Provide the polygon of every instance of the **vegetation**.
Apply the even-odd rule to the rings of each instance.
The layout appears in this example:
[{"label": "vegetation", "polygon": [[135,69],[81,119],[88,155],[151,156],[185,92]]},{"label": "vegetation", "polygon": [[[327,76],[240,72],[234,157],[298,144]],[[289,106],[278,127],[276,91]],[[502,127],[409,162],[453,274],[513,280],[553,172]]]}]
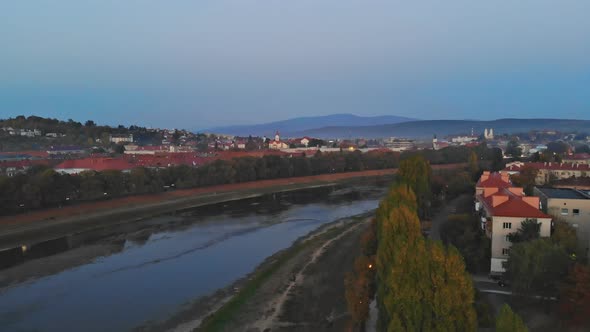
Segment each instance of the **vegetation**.
[{"label": "vegetation", "polygon": [[345,278],[345,294],[348,310],[351,316],[354,327],[362,331],[365,321],[368,319],[370,303],[375,294],[375,268],[376,240],[376,222],[374,218],[370,225],[361,237],[360,241],[362,254],[355,260],[353,272],[349,272]]},{"label": "vegetation", "polygon": [[66,121],[35,116],[17,116],[17,117],[4,120],[0,119],[0,128],[5,127],[11,127],[17,129],[36,129],[40,130],[44,133],[55,133],[59,135],[57,138],[38,137],[28,138],[23,138],[19,136],[10,136],[2,131],[0,131],[0,136],[3,135],[0,144],[0,151],[10,151],[35,150],[53,145],[73,145],[90,147],[96,145],[106,147],[111,146],[109,138],[111,134],[122,134],[127,135],[132,134],[137,142],[144,144],[160,144],[162,140],[162,136],[158,133],[149,131],[145,128],[131,125],[133,126],[126,127],[122,125],[115,127],[96,125],[93,120],[88,120],[83,124],[70,119]]},{"label": "vegetation", "polygon": [[[418,216],[419,208],[428,206],[419,202],[425,199],[424,193],[430,190],[429,183],[422,180],[429,177],[430,167],[423,158],[416,158],[406,164],[407,169],[399,173],[400,179],[392,188],[387,198],[382,201],[377,212],[377,236],[378,244],[376,256],[378,305],[380,330],[393,331],[425,331],[432,330],[455,331],[473,331],[477,327],[474,305],[474,293],[470,277],[466,272],[462,257],[454,247],[445,247],[439,242],[433,242],[423,237]],[[414,194],[414,188],[419,192],[420,196]]]},{"label": "vegetation", "polygon": [[542,238],[514,244],[511,248],[509,258],[506,264],[506,276],[511,282],[513,293],[528,298],[540,297],[540,299],[549,299],[557,296],[559,292],[559,285],[560,281],[565,279],[571,261],[568,255],[562,246],[553,244],[550,239]]},{"label": "vegetation", "polygon": [[515,313],[512,310],[506,303],[501,309],[496,319],[496,332],[528,332],[528,330],[521,318]]},{"label": "vegetation", "polygon": [[519,174],[511,176],[511,179],[516,186],[523,187],[524,191],[527,195],[533,195],[533,189],[535,185],[535,180],[539,170],[529,165],[525,165],[520,171]]},{"label": "vegetation", "polygon": [[457,215],[451,215],[441,226],[440,232],[443,243],[448,245],[452,245],[457,248],[465,260],[466,269],[472,273],[480,273],[489,272],[490,250],[491,244],[489,240],[481,229],[478,219],[472,215],[466,214],[461,214]]},{"label": "vegetation", "polygon": [[537,219],[532,219],[526,218],[521,224],[521,225],[517,231],[508,235],[510,242],[516,243],[534,240],[540,238],[540,231],[542,224],[537,221]]},{"label": "vegetation", "polygon": [[562,317],[570,326],[590,326],[590,266],[579,264],[575,264],[570,270],[564,286],[563,287],[560,296],[559,310]]},{"label": "vegetation", "polygon": [[522,150],[517,140],[518,139],[511,139],[508,143],[505,151],[506,155],[510,156],[514,158],[519,158],[522,154]]}]

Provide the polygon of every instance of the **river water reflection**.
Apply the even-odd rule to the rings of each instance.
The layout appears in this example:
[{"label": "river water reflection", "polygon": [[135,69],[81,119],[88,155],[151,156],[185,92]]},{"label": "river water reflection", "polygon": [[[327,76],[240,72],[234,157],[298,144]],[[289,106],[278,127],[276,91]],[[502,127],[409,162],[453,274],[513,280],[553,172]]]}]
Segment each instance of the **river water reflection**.
[{"label": "river water reflection", "polygon": [[[0,331],[127,331],[149,320],[163,320],[175,313],[186,303],[228,285],[250,272],[267,257],[282,249],[289,247],[295,240],[325,224],[341,218],[362,213],[376,208],[385,191],[385,182],[361,187],[331,187],[272,195],[181,212],[121,226],[94,234],[81,234],[68,242],[77,244],[72,250],[81,250],[87,245],[109,245],[118,247],[109,255],[90,259],[85,264],[69,268],[55,274],[16,284],[0,290]],[[57,259],[62,254],[39,258],[26,264],[39,264],[40,270],[50,259]]]}]

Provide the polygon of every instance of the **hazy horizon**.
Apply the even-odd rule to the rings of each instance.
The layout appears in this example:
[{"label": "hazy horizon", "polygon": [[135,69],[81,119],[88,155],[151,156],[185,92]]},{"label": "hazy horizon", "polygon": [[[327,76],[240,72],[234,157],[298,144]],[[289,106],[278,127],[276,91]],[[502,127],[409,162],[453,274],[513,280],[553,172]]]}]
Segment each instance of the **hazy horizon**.
[{"label": "hazy horizon", "polygon": [[526,0],[516,3],[508,1],[481,3],[465,0],[447,2],[337,1],[260,2],[227,0],[165,3],[154,1],[61,1],[57,3],[44,0],[33,3],[15,2],[0,5],[0,39],[4,48],[0,65],[0,118],[31,115],[83,121],[90,119],[100,123],[195,129],[233,125],[265,123],[299,117],[347,113],[363,116],[392,115],[423,119],[572,118],[589,120],[590,73],[589,2],[577,0],[559,2]]}]

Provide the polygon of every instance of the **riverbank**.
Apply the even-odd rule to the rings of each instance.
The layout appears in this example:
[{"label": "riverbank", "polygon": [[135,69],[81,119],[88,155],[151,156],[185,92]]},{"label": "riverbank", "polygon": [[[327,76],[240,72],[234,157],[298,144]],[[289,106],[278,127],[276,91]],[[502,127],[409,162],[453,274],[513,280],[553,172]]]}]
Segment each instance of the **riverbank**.
[{"label": "riverbank", "polygon": [[239,330],[256,331],[275,330],[288,331],[292,330],[305,331],[329,330],[340,331],[348,325],[348,316],[344,294],[344,275],[351,269],[354,259],[358,254],[358,240],[372,212],[335,221],[297,240],[292,246],[269,257],[247,276],[205,298],[199,299],[165,322],[147,324],[137,329],[139,331],[158,331],[162,330],[177,331],[232,331]]},{"label": "riverbank", "polygon": [[[329,174],[301,177],[257,181],[198,188],[171,191],[162,193],[137,196],[131,196],[104,201],[91,202],[51,209],[43,210],[12,216],[0,217],[0,250],[28,245],[38,242],[50,240],[68,234],[83,232],[115,224],[125,223],[179,210],[242,199],[258,197],[270,193],[290,191],[325,186],[330,186],[357,179],[391,176],[395,175],[396,169],[376,170]],[[433,165],[432,169],[452,169],[465,166],[465,164],[448,164],[444,165]]]},{"label": "riverbank", "polygon": [[366,178],[377,178],[391,176],[395,173],[395,169],[344,173],[260,181],[192,189],[171,191],[159,194],[127,197],[105,201],[87,203],[55,209],[44,210],[21,215],[0,218],[0,250],[49,240],[69,234],[83,232],[112,225],[136,221],[146,218],[185,209],[232,201],[258,197],[267,194],[335,185]]}]

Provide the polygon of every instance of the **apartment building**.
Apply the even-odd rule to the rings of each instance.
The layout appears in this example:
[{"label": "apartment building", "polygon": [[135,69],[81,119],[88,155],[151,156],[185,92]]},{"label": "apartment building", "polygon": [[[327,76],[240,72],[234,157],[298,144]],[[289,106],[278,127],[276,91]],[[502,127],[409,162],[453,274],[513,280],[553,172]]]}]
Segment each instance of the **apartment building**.
[{"label": "apartment building", "polygon": [[533,168],[537,170],[537,176],[535,180],[537,185],[543,185],[549,183],[553,180],[560,180],[574,178],[586,177],[590,176],[590,165],[582,163],[573,163],[541,162],[528,162],[526,163],[518,161],[519,162],[508,163],[504,171],[511,175],[520,173],[523,168],[528,167]]},{"label": "apartment building", "polygon": [[566,221],[576,229],[578,240],[578,247],[588,252],[590,245],[590,195],[584,191],[566,188],[542,188],[536,187],[534,190],[535,194],[539,196],[541,201],[542,210],[556,218]]},{"label": "apartment building", "polygon": [[528,219],[535,219],[541,224],[540,231],[540,237],[550,237],[552,217],[540,210],[540,198],[535,196],[525,196],[523,188],[513,186],[507,172],[496,173],[484,172],[476,185],[475,200],[475,211],[481,216],[482,228],[486,231],[486,235],[491,239],[491,255],[490,270],[491,274],[500,274],[506,271],[502,263],[507,261],[512,243],[508,239],[508,235],[517,231],[521,226],[522,222]]}]

